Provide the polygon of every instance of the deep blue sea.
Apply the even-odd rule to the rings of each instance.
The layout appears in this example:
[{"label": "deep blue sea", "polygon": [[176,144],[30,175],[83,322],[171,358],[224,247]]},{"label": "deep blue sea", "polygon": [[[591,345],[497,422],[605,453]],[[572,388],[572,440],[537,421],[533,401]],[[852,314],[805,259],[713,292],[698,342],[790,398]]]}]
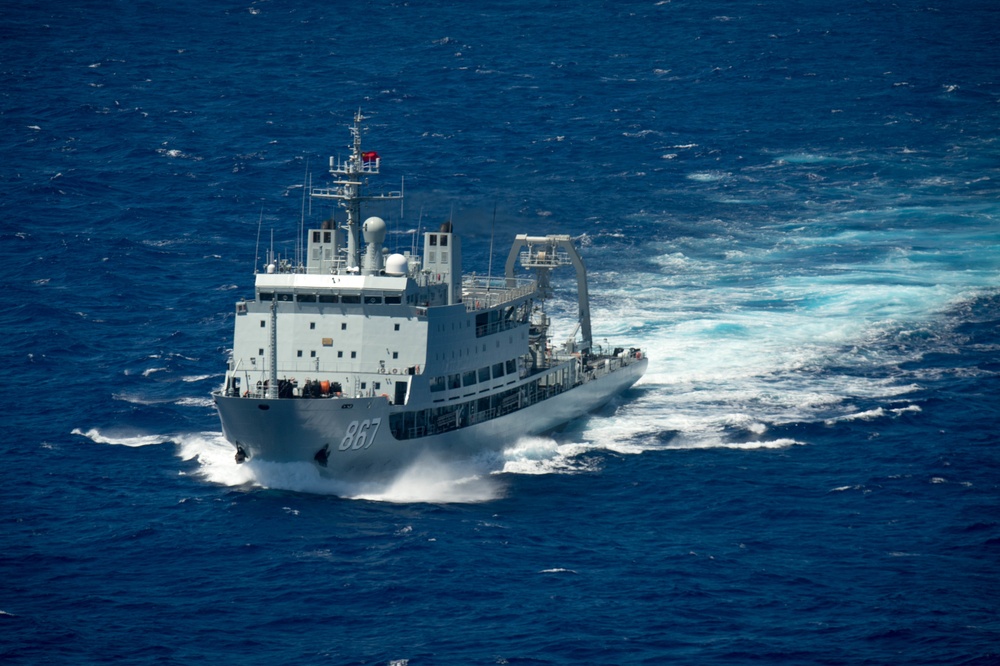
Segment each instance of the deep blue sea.
[{"label": "deep blue sea", "polygon": [[[993,0],[805,0],[795,3],[730,0],[288,2],[284,0],[129,2],[6,0],[0,4],[0,369],[4,398],[0,467],[0,664],[367,664],[401,666],[492,664],[1000,664],[1000,5]],[[327,156],[346,155],[353,113],[366,113],[366,147],[380,152],[385,189],[405,184],[406,204],[381,207],[393,244],[408,249],[413,231],[451,218],[464,239],[466,269],[487,272],[494,228],[498,268],[515,233],[568,233],[577,238],[589,267],[595,338],[644,347],[651,360],[646,378],[606,408],[553,436],[525,439],[499,458],[413,470],[376,488],[320,479],[312,466],[235,465],[209,397],[223,381],[237,299],[252,294],[257,241],[291,253],[300,220],[319,221],[330,211],[302,206],[304,184],[325,184]],[[556,281],[571,289],[553,309],[573,314],[570,271]]]}]

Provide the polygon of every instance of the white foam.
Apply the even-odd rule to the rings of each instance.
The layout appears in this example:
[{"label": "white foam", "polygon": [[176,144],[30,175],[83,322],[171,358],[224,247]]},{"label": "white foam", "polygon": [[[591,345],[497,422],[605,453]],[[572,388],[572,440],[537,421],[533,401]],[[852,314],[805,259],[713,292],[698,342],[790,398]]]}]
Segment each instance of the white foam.
[{"label": "white foam", "polygon": [[208,408],[215,406],[212,398],[204,397],[184,397],[175,401],[174,404],[181,406],[190,406]]},{"label": "white foam", "polygon": [[182,381],[191,383],[196,382],[202,381],[208,379],[218,376],[213,374],[205,374],[201,375],[187,376],[182,378]]},{"label": "white foam", "polygon": [[[673,237],[650,243],[643,254],[649,264],[660,268],[638,274],[618,273],[591,290],[599,296],[592,307],[595,341],[624,339],[645,349],[651,362],[645,377],[613,417],[590,418],[580,439],[615,450],[721,446],[762,449],[808,443],[765,436],[772,426],[793,423],[865,422],[920,411],[916,405],[896,407],[887,404],[919,389],[920,378],[933,379],[934,369],[899,371],[894,368],[920,357],[921,341],[937,335],[941,315],[983,290],[994,289],[998,255],[985,252],[991,240],[982,236],[983,225],[953,226],[951,213],[913,207],[906,209],[852,210],[770,233],[762,226],[747,243],[742,229],[736,238],[721,220],[706,221],[703,237]],[[857,161],[858,157],[802,153],[783,156],[784,161],[812,165]],[[909,220],[937,216],[941,223],[918,228]],[[971,269],[956,270],[973,248],[978,248]],[[695,177],[705,180],[727,174],[700,171]],[[656,224],[647,214],[643,223]],[[949,234],[939,232],[947,223]]]},{"label": "white foam", "polygon": [[150,405],[161,404],[169,402],[169,399],[165,398],[150,398],[143,396],[130,393],[119,392],[112,394],[113,399],[138,405]]},{"label": "white foam", "polygon": [[687,175],[686,177],[690,180],[698,182],[714,182],[723,180],[731,177],[731,174],[717,171],[707,171],[705,172],[694,172]]},{"label": "white foam", "polygon": [[593,470],[594,462],[580,457],[583,453],[600,448],[608,448],[605,443],[591,442],[593,441],[559,443],[554,439],[546,437],[522,437],[515,444],[504,451],[502,455],[502,467],[495,473],[530,475],[537,475],[557,473],[578,473]]},{"label": "white foam", "polygon": [[98,444],[104,444],[117,445],[131,447],[139,447],[162,444],[171,441],[171,437],[167,435],[153,435],[133,433],[111,433],[105,434],[94,428],[84,431],[76,427],[70,434],[78,435],[89,439]]},{"label": "white foam", "polygon": [[493,500],[503,495],[504,486],[500,481],[491,477],[474,462],[461,464],[440,462],[429,457],[423,457],[394,477],[381,482],[350,482],[322,476],[319,467],[311,462],[277,463],[253,460],[237,465],[233,447],[218,433],[183,434],[175,438],[179,445],[179,457],[198,462],[197,475],[211,483],[233,487],[260,487],[315,494],[334,495],[344,498],[397,503],[472,503]]},{"label": "white foam", "polygon": [[425,455],[405,470],[383,488],[367,489],[348,495],[352,498],[398,503],[473,503],[489,501],[502,496],[504,487],[500,481],[485,474],[472,463],[443,462]]},{"label": "white foam", "polygon": [[872,491],[863,485],[857,484],[855,485],[848,485],[832,488],[829,492],[833,493],[834,492],[859,491],[862,495],[866,495],[871,493]]}]

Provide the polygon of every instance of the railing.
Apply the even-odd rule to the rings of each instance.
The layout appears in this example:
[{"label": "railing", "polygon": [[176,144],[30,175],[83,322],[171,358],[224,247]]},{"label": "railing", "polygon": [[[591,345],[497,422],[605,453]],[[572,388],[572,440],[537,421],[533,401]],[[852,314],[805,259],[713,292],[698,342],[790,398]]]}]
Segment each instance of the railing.
[{"label": "railing", "polygon": [[490,278],[473,274],[465,276],[462,285],[462,295],[467,311],[485,310],[532,295],[537,289],[536,279],[528,278],[506,278],[498,277]]}]

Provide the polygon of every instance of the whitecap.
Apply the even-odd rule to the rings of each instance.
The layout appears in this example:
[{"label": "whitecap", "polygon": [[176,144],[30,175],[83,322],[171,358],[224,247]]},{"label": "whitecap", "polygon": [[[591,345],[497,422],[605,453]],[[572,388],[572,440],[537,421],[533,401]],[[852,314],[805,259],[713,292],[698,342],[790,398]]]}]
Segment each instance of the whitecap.
[{"label": "whitecap", "polygon": [[718,182],[731,176],[731,174],[717,171],[708,171],[706,172],[694,172],[686,175],[687,179],[699,182]]},{"label": "whitecap", "polygon": [[846,422],[860,420],[869,421],[883,417],[886,413],[884,409],[880,407],[863,412],[847,414],[834,418],[828,419],[824,422],[828,425],[832,425],[838,422]]},{"label": "whitecap", "polygon": [[214,374],[206,374],[202,375],[188,376],[182,378],[182,381],[187,382],[197,382],[219,376]]},{"label": "whitecap", "polygon": [[177,400],[173,403],[179,406],[189,406],[205,408],[214,407],[214,400],[209,397],[185,397]]},{"label": "whitecap", "polygon": [[756,441],[733,443],[724,443],[720,445],[723,448],[746,450],[765,449],[780,449],[803,445],[806,443],[789,438],[781,438],[776,440],[766,441]]},{"label": "whitecap", "polygon": [[170,399],[165,397],[153,398],[125,392],[119,392],[111,394],[113,399],[138,405],[149,405],[164,404],[170,402]]},{"label": "whitecap", "polygon": [[495,474],[540,475],[558,473],[576,473],[593,470],[594,462],[578,458],[582,453],[601,447],[597,444],[572,442],[560,444],[550,437],[529,436],[520,438],[514,445],[501,452],[502,466]]},{"label": "whitecap", "polygon": [[95,428],[90,429],[85,432],[76,427],[70,434],[86,437],[96,443],[101,444],[119,445],[129,447],[139,447],[162,444],[171,441],[171,437],[164,435],[153,435],[133,433],[125,433],[105,434]]}]

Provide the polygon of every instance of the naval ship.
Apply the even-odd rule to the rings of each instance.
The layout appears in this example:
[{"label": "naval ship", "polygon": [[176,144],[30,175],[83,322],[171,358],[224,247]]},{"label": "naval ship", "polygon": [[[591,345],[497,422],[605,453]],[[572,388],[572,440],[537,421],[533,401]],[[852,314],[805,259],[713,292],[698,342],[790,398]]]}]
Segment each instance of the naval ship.
[{"label": "naval ship", "polygon": [[[350,129],[353,140],[347,158],[329,158],[332,187],[307,188],[313,201],[343,209],[316,229],[307,229],[297,260],[282,259],[270,251],[256,271],[253,297],[236,302],[233,346],[223,386],[213,393],[225,438],[235,447],[237,463],[252,460],[315,465],[323,475],[341,479],[383,479],[428,453],[440,460],[469,459],[509,447],[521,436],[547,433],[605,404],[640,379],[649,361],[637,347],[597,345],[593,341],[585,265],[569,235],[516,235],[502,275],[462,274],[462,244],[450,221],[414,239],[412,251],[392,252],[386,247],[387,223],[375,215],[362,220],[362,204],[402,199],[402,190],[371,194],[368,180],[380,174],[381,156],[362,149],[362,114],[358,112]],[[545,304],[553,296],[551,271],[571,265],[576,271],[578,318],[569,339],[553,342]],[[516,276],[518,263],[530,276]]]}]

